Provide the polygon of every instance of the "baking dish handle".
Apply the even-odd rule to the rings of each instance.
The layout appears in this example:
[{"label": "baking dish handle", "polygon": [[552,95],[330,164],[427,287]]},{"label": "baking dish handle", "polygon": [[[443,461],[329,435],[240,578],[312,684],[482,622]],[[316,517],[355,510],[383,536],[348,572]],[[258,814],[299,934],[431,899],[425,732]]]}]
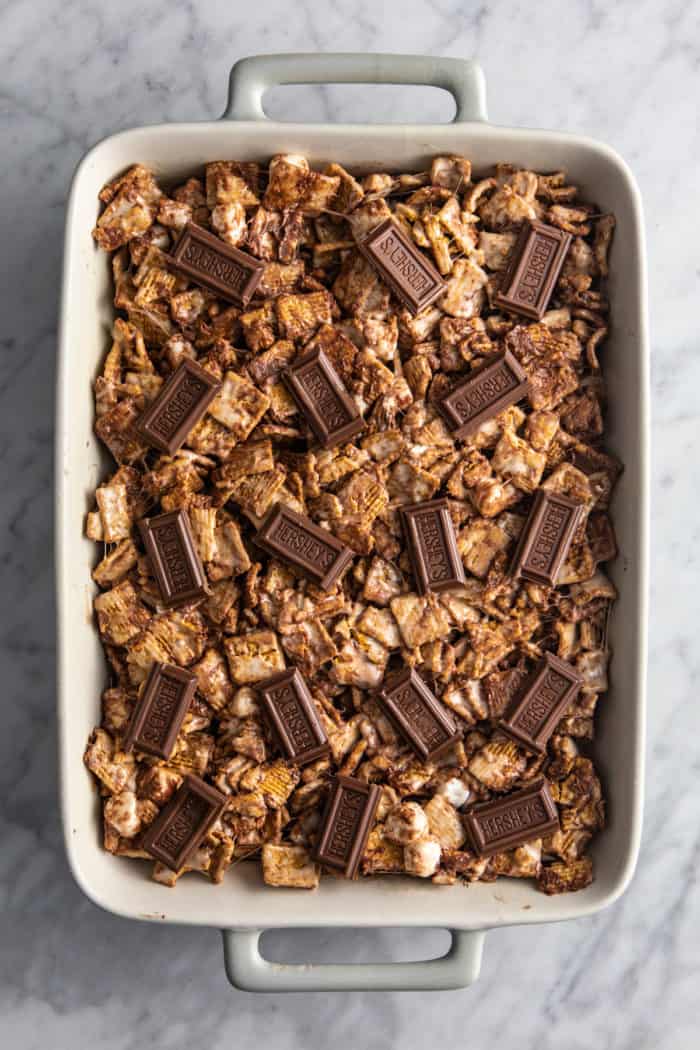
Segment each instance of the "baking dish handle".
[{"label": "baking dish handle", "polygon": [[282,85],[320,83],[353,83],[422,85],[442,88],[452,95],[456,104],[455,122],[486,121],[485,81],[481,68],[475,61],[452,58],[410,55],[360,53],[288,53],[251,56],[235,62],[230,74],[228,103],[222,118],[245,121],[259,121],[267,118],[261,102],[264,94],[271,87]]},{"label": "baking dish handle", "polygon": [[225,967],[229,981],[235,988],[256,992],[381,991],[440,990],[466,988],[479,977],[484,931],[451,930],[452,942],[448,952],[438,959],[411,962],[331,964],[282,964],[269,961],[260,954],[259,941],[263,930],[223,930]]}]

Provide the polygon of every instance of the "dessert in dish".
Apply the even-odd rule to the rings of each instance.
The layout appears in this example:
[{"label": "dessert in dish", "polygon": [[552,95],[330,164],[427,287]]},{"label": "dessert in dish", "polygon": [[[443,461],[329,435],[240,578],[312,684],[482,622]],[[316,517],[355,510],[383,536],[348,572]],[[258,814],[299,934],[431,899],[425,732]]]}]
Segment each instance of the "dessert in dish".
[{"label": "dessert in dish", "polygon": [[101,715],[84,757],[101,791],[104,847],[117,855],[151,860],[153,878],[169,886],[191,870],[218,882],[239,859],[256,863],[268,885],[314,888],[323,874],[347,878],[400,873],[444,883],[531,877],[546,894],[580,889],[594,877],[587,845],[604,824],[604,799],[591,754],[596,706],[607,689],[607,620],[616,592],[604,569],[617,552],[608,505],[621,465],[604,447],[605,392],[600,358],[610,322],[605,283],[614,219],[581,197],[562,172],[540,174],[505,164],[476,176],[467,157],[437,156],[420,173],[353,175],[336,163],[315,172],[301,155],[277,155],[266,164],[219,160],[171,188],[138,164],[104,188],[94,240],[111,254],[115,288],[113,342],[95,386],[96,432],[115,461],[87,517],[87,536],[104,546],[94,573],[96,618],[110,669]]}]

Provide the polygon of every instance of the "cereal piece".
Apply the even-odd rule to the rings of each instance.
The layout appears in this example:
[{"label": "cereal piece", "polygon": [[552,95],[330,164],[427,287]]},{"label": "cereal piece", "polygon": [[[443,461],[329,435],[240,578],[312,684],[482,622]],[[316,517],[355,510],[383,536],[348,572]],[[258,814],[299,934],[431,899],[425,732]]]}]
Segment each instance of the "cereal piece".
[{"label": "cereal piece", "polygon": [[364,585],[363,596],[367,601],[383,606],[388,605],[392,598],[398,597],[407,587],[400,571],[391,563],[376,555],[372,560]]},{"label": "cereal piece", "polygon": [[415,594],[408,594],[394,598],[390,602],[391,610],[398,624],[404,644],[410,648],[414,648],[432,640],[444,637],[449,631],[449,626],[445,613],[436,596],[429,594],[423,597]]},{"label": "cereal piece", "polygon": [[510,542],[510,538],[497,523],[483,518],[476,518],[471,520],[459,534],[457,541],[457,546],[465,567],[470,573],[482,579],[486,577],[493,560],[499,552],[505,550]]},{"label": "cereal piece", "polygon": [[492,790],[497,791],[508,791],[524,773],[526,766],[526,758],[524,754],[515,743],[509,741],[493,740],[482,748],[471,758],[468,768],[470,773]]},{"label": "cereal piece", "polygon": [[84,755],[84,762],[87,767],[111,793],[116,794],[134,785],[134,760],[132,756],[116,750],[114,742],[107,732],[98,728],[92,734]]},{"label": "cereal piece", "polygon": [[510,430],[505,430],[496,446],[491,462],[494,471],[526,493],[531,493],[538,487],[546,464],[546,457],[543,452],[538,452]]},{"label": "cereal piece", "polygon": [[156,209],[161,193],[150,170],[141,165],[136,165],[123,176],[104,187],[100,194],[100,198],[107,206],[101,215],[93,232],[93,236],[102,249],[112,251],[146,231],[155,219]]},{"label": "cereal piece", "polygon": [[471,259],[458,259],[454,264],[445,292],[440,301],[441,308],[452,317],[470,318],[478,315],[484,302],[485,290],[488,278],[484,270]]},{"label": "cereal piece", "polygon": [[190,669],[197,675],[197,687],[199,692],[213,709],[218,712],[224,710],[231,700],[233,695],[233,687],[229,678],[225,661],[218,649],[210,648],[204,654],[201,660]]},{"label": "cereal piece", "polygon": [[388,657],[388,650],[368,634],[358,633],[356,637],[346,639],[338,649],[332,665],[331,674],[335,681],[343,685],[350,685],[365,689],[375,689],[382,680]]},{"label": "cereal piece", "polygon": [[133,543],[129,538],[118,543],[114,549],[107,553],[93,571],[92,577],[99,586],[104,588],[117,584],[137,563],[137,552]]},{"label": "cereal piece", "polygon": [[153,661],[173,662],[179,666],[188,666],[202,655],[205,645],[207,630],[203,617],[198,610],[186,607],[153,617],[149,622],[145,630],[127,644],[127,662],[130,679],[136,685],[145,679]]},{"label": "cereal piece", "polygon": [[240,441],[245,440],[266,412],[270,404],[269,398],[263,394],[251,383],[243,377],[229,371],[225,373],[222,389],[209,407],[209,414],[225,426]]},{"label": "cereal piece", "polygon": [[538,877],[538,886],[546,895],[552,895],[580,890],[591,884],[593,880],[592,862],[589,857],[584,858],[566,863],[558,862],[542,867]]},{"label": "cereal piece", "polygon": [[207,567],[209,578],[214,581],[237,576],[247,571],[251,565],[250,558],[242,541],[239,527],[235,521],[226,516],[220,511],[217,518],[217,523],[215,531],[215,549]]},{"label": "cereal piece", "polygon": [[284,845],[275,845],[267,842],[262,848],[262,865],[264,882],[269,885],[309,889],[317,889],[320,879],[320,868],[311,858],[304,846]]},{"label": "cereal piece", "polygon": [[466,840],[466,833],[456,810],[446,797],[437,794],[423,807],[428,820],[430,834],[435,837],[444,850],[459,849]]},{"label": "cereal piece", "polygon": [[99,486],[95,493],[98,506],[101,525],[100,536],[95,536],[90,538],[100,539],[107,543],[113,543],[129,537],[131,533],[132,520],[128,505],[126,485],[112,481],[112,484]]},{"label": "cereal piece", "polygon": [[288,765],[285,760],[279,759],[261,770],[262,776],[257,786],[267,806],[274,809],[282,807],[288,800],[299,780],[300,773]]},{"label": "cereal piece", "polygon": [[108,448],[118,463],[130,463],[140,458],[145,453],[145,447],[141,440],[136,436],[135,425],[140,413],[135,401],[130,398],[125,398],[100,416],[95,423],[95,432]]},{"label": "cereal piece", "polygon": [[150,613],[140,601],[130,580],[125,580],[112,588],[96,596],[94,604],[101,636],[107,641],[117,645],[124,645],[132,639],[138,636],[151,619]]},{"label": "cereal piece", "polygon": [[385,825],[377,824],[370,833],[361,863],[361,868],[363,875],[382,874],[399,874],[404,872],[404,856],[403,847],[388,839]]},{"label": "cereal piece", "polygon": [[274,301],[281,336],[296,343],[306,343],[321,325],[329,325],[332,320],[329,297],[326,292],[315,292],[304,295],[282,295]]},{"label": "cereal piece", "polygon": [[491,858],[490,871],[493,875],[502,875],[507,877],[526,878],[538,877],[541,867],[542,844],[540,838],[531,842],[523,844],[510,851],[498,854]]},{"label": "cereal piece", "polygon": [[226,639],[224,645],[232,681],[236,684],[247,684],[261,681],[284,669],[284,659],[276,633],[268,630],[260,630]]}]

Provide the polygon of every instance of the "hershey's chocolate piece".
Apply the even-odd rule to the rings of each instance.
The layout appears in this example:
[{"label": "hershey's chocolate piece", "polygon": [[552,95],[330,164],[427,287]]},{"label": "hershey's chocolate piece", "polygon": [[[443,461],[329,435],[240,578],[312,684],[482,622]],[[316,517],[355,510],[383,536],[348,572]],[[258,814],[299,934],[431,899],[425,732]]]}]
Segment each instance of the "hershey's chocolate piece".
[{"label": "hershey's chocolate piece", "polygon": [[330,753],[330,746],[305,680],[297,667],[272,676],[258,685],[263,710],[282,748],[290,760],[301,767]]},{"label": "hershey's chocolate piece", "polygon": [[528,673],[520,668],[512,668],[506,670],[492,672],[482,679],[483,691],[485,695],[488,709],[488,717],[494,720],[501,718],[514,699],[522,690],[525,686],[529,677]]},{"label": "hershey's chocolate piece", "polygon": [[511,574],[545,586],[554,587],[561,567],[566,558],[571,542],[584,510],[582,505],[558,493],[539,488],[517,546],[511,568]]},{"label": "hershey's chocolate piece", "polygon": [[318,526],[306,516],[298,513],[279,503],[270,510],[254,539],[255,543],[268,553],[280,559],[294,568],[321,589],[328,590],[336,582],[353,559],[353,551],[325,529]]},{"label": "hershey's chocolate piece", "polygon": [[446,709],[441,705],[419,673],[414,668],[407,668],[385,681],[378,695],[384,709],[398,730],[423,760],[431,760],[445,751],[461,737]]},{"label": "hershey's chocolate piece", "polygon": [[505,270],[499,291],[494,300],[495,305],[538,321],[545,312],[571,242],[571,235],[555,227],[533,220],[524,220]]},{"label": "hershey's chocolate piece", "polygon": [[326,449],[347,441],[364,428],[365,424],[354,402],[328,357],[320,348],[305,355],[284,372],[283,377],[295,401],[308,420],[320,444]]},{"label": "hershey's chocolate piece", "polygon": [[228,245],[220,239],[194,223],[189,222],[184,228],[180,237],[173,249],[169,260],[172,266],[195,282],[212,290],[225,299],[239,306],[244,306],[248,303],[261,279],[264,268],[264,263],[245,252]]},{"label": "hershey's chocolate piece", "polygon": [[140,697],[133,711],[124,739],[123,750],[128,752],[135,746],[139,751],[166,759],[170,757],[179,731],[196,690],[197,678],[193,673],[167,663],[154,662]]},{"label": "hershey's chocolate piece", "polygon": [[454,437],[463,438],[475,432],[481,425],[524,397],[528,391],[528,376],[510,351],[506,351],[475,370],[440,401],[437,406],[450,426]]},{"label": "hershey's chocolate piece", "polygon": [[137,426],[138,431],[151,445],[171,455],[182,446],[190,432],[203,415],[221,386],[216,378],[189,358],[185,358],[165,383],[154,400],[139,419]]},{"label": "hershey's chocolate piece", "polygon": [[464,569],[457,545],[448,500],[444,498],[403,506],[400,511],[418,594],[423,595],[430,591],[440,592],[465,583]]},{"label": "hershey's chocolate piece", "polygon": [[138,523],[152,570],[157,582],[164,605],[171,608],[188,603],[206,594],[204,571],[193,538],[187,513],[182,508],[151,518],[144,518]]},{"label": "hershey's chocolate piece", "polygon": [[407,308],[415,314],[431,303],[445,291],[445,284],[437,270],[429,260],[409,239],[400,226],[391,219],[387,219],[374,229],[358,245],[359,251],[364,255]]},{"label": "hershey's chocolate piece", "polygon": [[512,849],[526,842],[552,834],[559,828],[558,813],[546,780],[542,777],[524,789],[500,798],[473,806],[464,816],[466,829],[473,849],[482,858]]},{"label": "hershey's chocolate piece", "polygon": [[543,751],[549,738],[568,707],[578,694],[582,681],[581,675],[573,666],[550,653],[546,653],[523,692],[516,696],[510,704],[500,722],[502,731],[525,748],[537,752]]},{"label": "hershey's chocolate piece", "polygon": [[211,826],[220,815],[226,802],[227,797],[195,775],[187,775],[174,797],[163,809],[143,835],[142,846],[145,851],[172,870],[177,872],[182,868],[191,854],[198,846]]},{"label": "hershey's chocolate piece", "polygon": [[347,878],[354,878],[357,874],[364,850],[373,822],[381,791],[378,785],[372,785],[358,779],[338,774],[331,783],[331,791],[322,820],[320,834],[315,851],[315,858],[321,863],[339,871]]}]

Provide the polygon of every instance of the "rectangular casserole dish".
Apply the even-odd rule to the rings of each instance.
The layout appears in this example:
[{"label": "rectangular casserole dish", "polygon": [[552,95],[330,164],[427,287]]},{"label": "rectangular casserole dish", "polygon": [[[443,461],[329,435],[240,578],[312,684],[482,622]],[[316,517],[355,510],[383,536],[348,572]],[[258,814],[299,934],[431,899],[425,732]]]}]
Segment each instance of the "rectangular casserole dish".
[{"label": "rectangular casserole dish", "polygon": [[[95,903],[121,916],[222,928],[228,976],[234,985],[256,991],[449,988],[466,986],[478,976],[484,930],[499,926],[556,921],[590,915],[614,901],[628,885],[636,863],[642,820],[647,597],[648,449],[648,355],[644,242],[640,196],[628,167],[610,148],[586,138],[545,131],[500,128],[487,124],[482,70],[473,62],[412,56],[297,54],[248,58],[233,66],[228,106],[221,121],[153,126],[116,133],[90,150],[74,175],[67,215],[58,372],[56,465],[59,713],[62,809],[68,858],[78,884]],[[94,434],[92,385],[107,348],[112,317],[110,264],[91,239],[101,185],[137,161],[168,179],[179,179],[215,159],[264,160],[279,152],[300,152],[316,167],[334,159],[355,172],[421,170],[435,153],[463,153],[478,171],[504,160],[537,170],[565,169],[584,194],[618,217],[609,277],[614,327],[603,353],[610,402],[607,445],[626,465],[612,506],[621,554],[611,573],[620,595],[610,624],[611,689],[600,711],[595,751],[609,804],[609,826],[594,843],[595,883],[579,893],[548,898],[520,880],[444,888],[405,878],[376,878],[354,882],[329,879],[313,894],[264,886],[257,866],[240,864],[218,889],[195,877],[182,880],[174,891],[148,880],[141,865],[126,863],[101,849],[98,832],[98,798],[81,758],[86,739],[96,721],[107,669],[92,615],[94,544],[83,536],[85,516],[109,460]],[[267,120],[261,106],[262,93],[272,85],[311,82],[427,84],[444,88],[453,94],[457,110],[454,123],[438,125],[325,125],[278,123]],[[453,933],[452,948],[443,958],[424,962],[320,966],[280,966],[262,959],[257,946],[264,927],[348,927],[448,927]]]}]

